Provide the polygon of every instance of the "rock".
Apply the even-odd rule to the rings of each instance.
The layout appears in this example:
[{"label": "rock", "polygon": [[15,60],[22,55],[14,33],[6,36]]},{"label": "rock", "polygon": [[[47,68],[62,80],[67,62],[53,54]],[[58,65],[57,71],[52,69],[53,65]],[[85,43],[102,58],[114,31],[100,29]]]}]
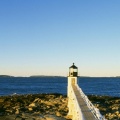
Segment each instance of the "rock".
[{"label": "rock", "polygon": [[120,114],[118,114],[118,118],[120,118]]},{"label": "rock", "polygon": [[114,106],[113,108],[112,106],[112,110],[118,110],[120,108],[118,106]]},{"label": "rock", "polygon": [[32,103],[28,106],[31,107],[36,107],[36,103]]},{"label": "rock", "polygon": [[34,109],[30,107],[29,106],[28,110],[31,111]]},{"label": "rock", "polygon": [[118,115],[119,115],[119,111],[116,111],[115,114]]},{"label": "rock", "polygon": [[45,101],[44,103],[48,106],[54,106],[54,103],[53,102]]},{"label": "rock", "polygon": [[36,103],[34,102],[39,102],[40,100],[41,99],[37,98],[32,102]]},{"label": "rock", "polygon": [[65,118],[68,120],[72,120],[72,115],[67,115]]},{"label": "rock", "polygon": [[10,109],[7,109],[6,112],[8,113],[12,113],[14,112]]},{"label": "rock", "polygon": [[56,116],[61,116],[60,112],[57,111],[56,114]]},{"label": "rock", "polygon": [[15,114],[19,114],[20,113],[18,108],[17,107]]},{"label": "rock", "polygon": [[58,117],[54,115],[45,115],[44,118],[45,116],[45,120],[66,120],[66,119],[62,117]]},{"label": "rock", "polygon": [[2,97],[0,100],[0,103],[3,103],[4,101],[4,99]]}]

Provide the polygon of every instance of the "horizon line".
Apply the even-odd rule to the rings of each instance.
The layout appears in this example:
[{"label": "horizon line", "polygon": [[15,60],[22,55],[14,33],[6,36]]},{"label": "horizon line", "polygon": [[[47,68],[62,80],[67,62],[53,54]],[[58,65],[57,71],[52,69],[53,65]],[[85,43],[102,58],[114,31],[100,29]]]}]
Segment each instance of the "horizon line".
[{"label": "horizon line", "polygon": [[[23,76],[21,74],[21,76],[7,75],[0,75],[0,77],[67,77],[69,76],[59,75],[37,75]],[[120,77],[120,76],[79,76],[79,75],[76,77]]]}]

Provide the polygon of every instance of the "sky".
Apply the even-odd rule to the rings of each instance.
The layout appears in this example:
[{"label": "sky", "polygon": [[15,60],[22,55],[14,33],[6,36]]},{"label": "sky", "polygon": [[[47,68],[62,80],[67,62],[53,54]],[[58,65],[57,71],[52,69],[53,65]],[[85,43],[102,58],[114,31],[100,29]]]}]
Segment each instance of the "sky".
[{"label": "sky", "polygon": [[78,68],[80,76],[97,76],[101,77],[105,76],[120,76],[120,0],[57,0],[0,0],[0,74],[3,75],[24,76],[39,75],[45,75],[68,76],[69,68],[72,65],[73,61]]}]

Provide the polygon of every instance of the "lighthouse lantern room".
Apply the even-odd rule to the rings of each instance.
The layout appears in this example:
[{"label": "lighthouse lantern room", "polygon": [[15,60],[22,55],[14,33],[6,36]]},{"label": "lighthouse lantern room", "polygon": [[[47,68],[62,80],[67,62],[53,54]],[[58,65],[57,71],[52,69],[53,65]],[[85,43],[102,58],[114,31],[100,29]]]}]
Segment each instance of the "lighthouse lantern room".
[{"label": "lighthouse lantern room", "polygon": [[74,64],[73,62],[73,64],[70,68],[69,66],[69,76],[73,77],[71,76],[76,77],[78,76],[78,69]]}]

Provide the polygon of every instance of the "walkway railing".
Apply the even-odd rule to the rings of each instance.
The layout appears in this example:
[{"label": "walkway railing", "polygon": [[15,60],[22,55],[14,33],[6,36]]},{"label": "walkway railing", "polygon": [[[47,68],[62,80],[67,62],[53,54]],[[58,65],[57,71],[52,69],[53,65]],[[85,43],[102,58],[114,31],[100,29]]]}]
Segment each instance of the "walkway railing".
[{"label": "walkway railing", "polygon": [[[90,110],[93,114],[95,116],[96,120],[105,120],[105,117],[100,114],[99,109],[95,107],[84,93],[81,88],[77,85],[76,86],[79,91],[81,96],[87,105]],[[76,100],[75,93],[74,95],[74,96]],[[73,93],[74,93],[74,92],[73,91]]]}]

